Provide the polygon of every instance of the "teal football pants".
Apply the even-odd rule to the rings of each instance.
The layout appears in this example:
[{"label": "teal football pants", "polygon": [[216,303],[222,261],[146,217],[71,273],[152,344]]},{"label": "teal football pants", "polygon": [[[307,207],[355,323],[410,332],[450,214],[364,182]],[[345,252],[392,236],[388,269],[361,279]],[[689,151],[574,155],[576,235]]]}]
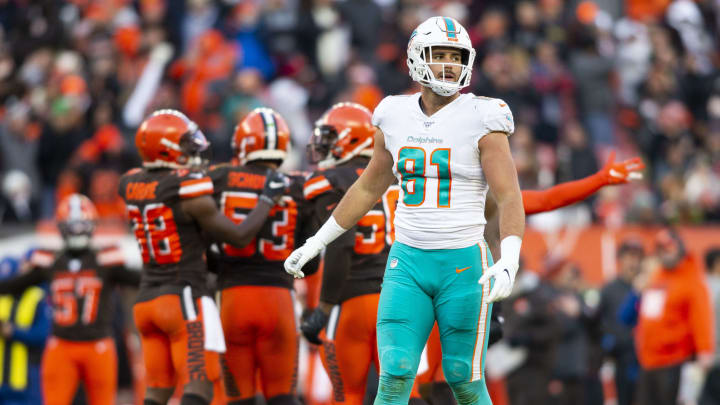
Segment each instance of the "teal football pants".
[{"label": "teal football pants", "polygon": [[476,245],[460,249],[427,250],[415,248],[396,242],[392,246],[387,263],[380,297],[377,321],[378,348],[380,363],[380,383],[374,405],[407,404],[422,352],[434,322],[438,322],[443,354],[442,364],[446,379],[453,391],[459,405],[491,405],[484,378],[484,365],[492,306],[484,300],[490,290],[490,285],[483,286],[477,283],[486,268],[492,265],[491,255],[483,240]]}]

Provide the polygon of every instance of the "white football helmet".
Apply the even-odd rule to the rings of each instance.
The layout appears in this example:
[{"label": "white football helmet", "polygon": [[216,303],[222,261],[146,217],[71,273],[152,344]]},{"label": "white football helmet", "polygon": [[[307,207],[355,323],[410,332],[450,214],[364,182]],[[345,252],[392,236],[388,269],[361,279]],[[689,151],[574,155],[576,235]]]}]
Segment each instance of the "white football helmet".
[{"label": "white football helmet", "polygon": [[[451,96],[470,84],[472,68],[476,52],[472,46],[467,30],[453,18],[437,16],[430,18],[419,25],[411,35],[408,45],[407,54],[407,63],[411,78],[424,86],[430,87],[436,94],[444,96]],[[447,81],[434,77],[429,65],[433,64],[432,59],[432,47],[451,47],[460,49],[462,54],[461,64],[449,63],[440,63],[444,69],[445,65],[461,66],[461,73],[457,81],[453,82]]]}]

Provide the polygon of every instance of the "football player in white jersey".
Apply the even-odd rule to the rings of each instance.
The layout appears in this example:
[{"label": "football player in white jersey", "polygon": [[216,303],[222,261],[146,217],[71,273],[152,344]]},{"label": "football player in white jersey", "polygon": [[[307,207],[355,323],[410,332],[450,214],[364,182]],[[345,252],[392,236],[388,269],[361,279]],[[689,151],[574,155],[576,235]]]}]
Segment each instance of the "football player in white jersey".
[{"label": "football player in white jersey", "polygon": [[[438,323],[443,351],[443,370],[459,404],[491,404],[484,378],[484,362],[492,302],[506,297],[510,294],[517,270],[525,219],[520,191],[507,137],[514,131],[512,112],[502,100],[458,93],[469,84],[475,53],[466,30],[453,18],[433,17],[419,25],[410,37],[407,61],[412,79],[423,85],[422,92],[408,96],[389,96],[374,111],[373,123],[377,128],[373,156],[367,168],[345,195],[325,224],[285,261],[285,270],[297,277],[303,277],[302,266],[321,252],[325,246],[355,224],[376,202],[397,177],[402,189],[395,217],[396,238],[388,257],[380,299],[377,320],[378,349],[380,361],[380,384],[374,404],[407,404],[422,351],[434,322]],[[501,241],[501,258],[494,264],[483,238],[485,198],[489,189],[497,203]]]}]

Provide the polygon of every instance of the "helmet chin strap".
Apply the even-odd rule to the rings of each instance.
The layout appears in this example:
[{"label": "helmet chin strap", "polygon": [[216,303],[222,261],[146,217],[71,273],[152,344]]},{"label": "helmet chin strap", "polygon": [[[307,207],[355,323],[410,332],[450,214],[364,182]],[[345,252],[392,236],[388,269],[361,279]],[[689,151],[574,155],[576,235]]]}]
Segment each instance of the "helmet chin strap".
[{"label": "helmet chin strap", "polygon": [[459,92],[459,88],[453,89],[449,89],[445,87],[437,85],[438,84],[432,83],[428,83],[426,84],[422,84],[427,87],[428,87],[436,94],[440,96],[448,97],[453,95]]}]

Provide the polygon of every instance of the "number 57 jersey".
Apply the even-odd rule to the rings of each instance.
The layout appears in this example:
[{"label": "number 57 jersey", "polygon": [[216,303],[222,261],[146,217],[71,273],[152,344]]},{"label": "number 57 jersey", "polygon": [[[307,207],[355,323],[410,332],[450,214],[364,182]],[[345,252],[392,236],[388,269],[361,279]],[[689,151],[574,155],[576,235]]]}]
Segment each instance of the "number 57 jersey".
[{"label": "number 57 jersey", "polygon": [[462,94],[428,118],[420,107],[420,92],[412,95],[386,97],[376,108],[373,115],[373,124],[383,131],[386,149],[393,155],[393,171],[398,179],[401,189],[394,225],[397,241],[420,249],[454,249],[468,247],[483,239],[485,202],[488,186],[480,162],[478,141],[491,132],[514,133],[513,115],[503,100]]}]

